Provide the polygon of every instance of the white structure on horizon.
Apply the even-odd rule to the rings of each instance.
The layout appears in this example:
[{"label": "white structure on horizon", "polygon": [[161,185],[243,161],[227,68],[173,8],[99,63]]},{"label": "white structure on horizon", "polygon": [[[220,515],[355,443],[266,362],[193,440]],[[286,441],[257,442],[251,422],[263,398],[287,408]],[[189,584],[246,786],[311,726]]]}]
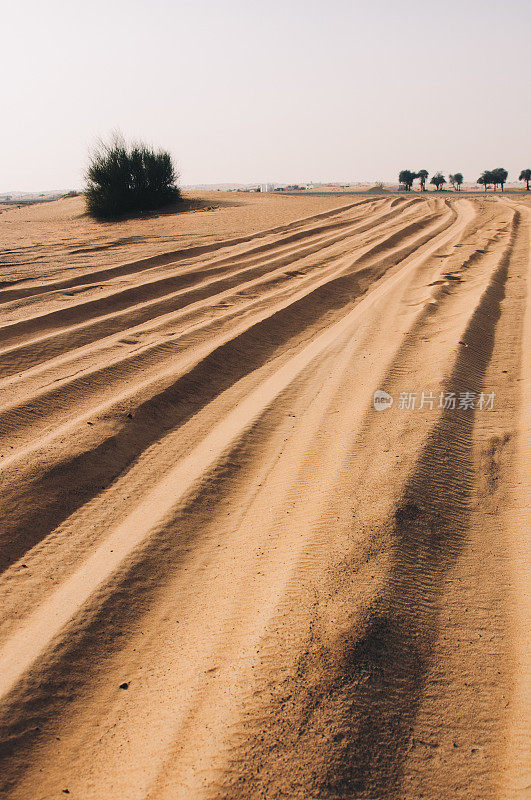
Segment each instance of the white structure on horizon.
[{"label": "white structure on horizon", "polygon": [[264,183],[260,185],[260,191],[263,192],[272,192],[276,186],[272,183]]}]

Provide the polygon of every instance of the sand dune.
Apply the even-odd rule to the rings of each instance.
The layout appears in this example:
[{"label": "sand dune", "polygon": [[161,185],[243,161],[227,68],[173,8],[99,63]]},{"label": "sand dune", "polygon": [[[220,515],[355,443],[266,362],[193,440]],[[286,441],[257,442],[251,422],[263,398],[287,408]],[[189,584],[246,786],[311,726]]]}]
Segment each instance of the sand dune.
[{"label": "sand dune", "polygon": [[[526,414],[530,325],[526,289],[530,260],[531,205],[524,200],[379,195],[339,198],[214,195],[194,198],[195,211],[101,226],[80,215],[80,199],[3,212],[0,297],[0,570],[0,753],[3,797],[22,800],[68,796],[85,800],[212,800],[216,798],[359,798],[381,800],[524,798],[531,779],[526,770],[525,526],[529,420]],[[372,395],[381,389],[395,399],[388,410],[375,411]],[[456,408],[440,406],[448,392],[456,395]],[[411,393],[416,408],[402,408]]]}]

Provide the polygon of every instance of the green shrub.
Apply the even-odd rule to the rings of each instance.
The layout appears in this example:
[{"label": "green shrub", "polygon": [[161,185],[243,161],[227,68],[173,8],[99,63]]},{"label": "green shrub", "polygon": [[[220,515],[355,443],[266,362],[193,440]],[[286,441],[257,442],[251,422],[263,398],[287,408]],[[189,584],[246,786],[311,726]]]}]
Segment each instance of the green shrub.
[{"label": "green shrub", "polygon": [[114,219],[125,215],[155,210],[180,199],[180,193],[176,184],[177,176],[170,154],[161,150],[155,151],[142,144],[127,145],[121,137],[114,137],[110,144],[100,143],[91,155],[86,177],[87,183],[85,193],[88,212],[94,217],[105,220]]}]

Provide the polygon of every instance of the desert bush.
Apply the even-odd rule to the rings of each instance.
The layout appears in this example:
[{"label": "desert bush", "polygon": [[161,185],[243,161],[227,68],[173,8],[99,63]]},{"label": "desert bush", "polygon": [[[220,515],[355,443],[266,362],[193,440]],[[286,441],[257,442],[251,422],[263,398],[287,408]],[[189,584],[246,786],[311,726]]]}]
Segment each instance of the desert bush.
[{"label": "desert bush", "polygon": [[141,143],[128,146],[121,137],[115,136],[109,144],[101,142],[90,155],[90,161],[86,176],[85,196],[89,213],[99,219],[114,219],[125,215],[155,210],[179,199],[181,195],[176,184],[177,176],[170,154],[161,150],[155,151]]}]

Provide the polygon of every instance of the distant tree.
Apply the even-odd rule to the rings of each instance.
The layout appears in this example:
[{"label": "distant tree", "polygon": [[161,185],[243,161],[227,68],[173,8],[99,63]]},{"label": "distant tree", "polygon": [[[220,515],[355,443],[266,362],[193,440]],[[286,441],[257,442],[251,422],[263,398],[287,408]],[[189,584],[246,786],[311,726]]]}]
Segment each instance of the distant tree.
[{"label": "distant tree", "polygon": [[428,171],[424,169],[423,169],[418,172],[417,172],[416,176],[419,180],[420,178],[421,191],[426,191],[425,184],[427,179],[429,175]]},{"label": "distant tree", "polygon": [[477,179],[477,183],[484,186],[484,190],[487,191],[489,185],[493,184],[494,182],[492,171],[486,170],[480,175],[481,176]]},{"label": "distant tree", "polygon": [[456,191],[460,191],[460,187],[463,182],[463,176],[461,173],[449,174],[449,181],[453,187]]},{"label": "distant tree", "polygon": [[504,190],[504,184],[507,180],[508,176],[508,172],[503,168],[499,167],[491,171],[491,174],[495,188],[495,190],[497,185],[500,185],[503,193]]},{"label": "distant tree", "polygon": [[531,169],[528,168],[521,171],[519,178],[520,181],[525,181],[526,183],[526,187],[527,191],[530,191],[531,173]]},{"label": "distant tree", "polygon": [[444,175],[440,172],[436,172],[432,177],[429,184],[436,186],[437,191],[441,191],[442,187],[446,182]]},{"label": "distant tree", "polygon": [[406,191],[411,191],[411,187],[416,177],[416,173],[409,170],[402,170],[399,174],[399,183],[403,185]]}]

